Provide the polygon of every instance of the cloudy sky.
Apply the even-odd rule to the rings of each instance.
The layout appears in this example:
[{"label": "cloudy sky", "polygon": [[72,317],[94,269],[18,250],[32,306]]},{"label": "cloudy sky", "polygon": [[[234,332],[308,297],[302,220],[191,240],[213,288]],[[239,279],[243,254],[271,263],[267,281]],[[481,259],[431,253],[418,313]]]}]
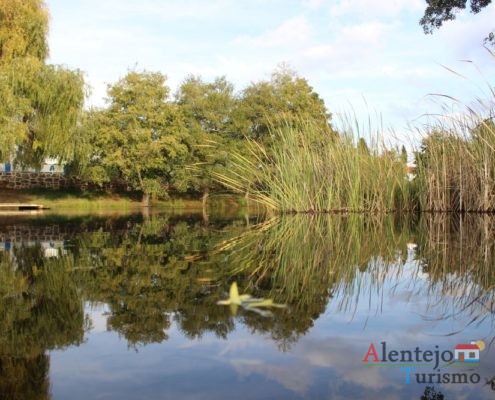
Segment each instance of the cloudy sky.
[{"label": "cloudy sky", "polygon": [[[174,91],[187,74],[198,74],[208,80],[224,74],[240,90],[251,82],[267,78],[278,64],[287,63],[309,82],[324,99],[328,108],[336,114],[352,110],[364,121],[368,114],[381,116],[384,125],[402,132],[409,121],[420,123],[418,119],[423,113],[437,110],[428,93],[440,93],[455,96],[466,102],[487,92],[487,82],[495,82],[495,59],[481,46],[483,37],[495,27],[495,4],[476,15],[464,13],[433,35],[424,35],[418,23],[425,8],[425,0],[71,0],[46,0],[51,14],[50,43],[51,55],[50,62],[81,69],[93,90],[88,105],[104,105],[106,84],[114,82],[132,68],[160,71],[167,75],[169,87]],[[464,75],[467,80],[449,72],[444,66]]]}]

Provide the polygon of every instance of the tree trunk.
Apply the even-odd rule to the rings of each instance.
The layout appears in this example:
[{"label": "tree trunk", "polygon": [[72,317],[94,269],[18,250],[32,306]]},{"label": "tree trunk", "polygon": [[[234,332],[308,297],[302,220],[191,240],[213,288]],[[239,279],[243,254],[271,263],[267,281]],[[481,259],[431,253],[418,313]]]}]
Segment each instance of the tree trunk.
[{"label": "tree trunk", "polygon": [[206,210],[207,202],[209,195],[209,188],[205,188],[203,189],[202,202],[202,206],[204,211]]},{"label": "tree trunk", "polygon": [[144,207],[149,207],[150,205],[150,195],[147,193],[143,193],[142,197],[141,206]]},{"label": "tree trunk", "polygon": [[203,189],[202,204],[202,208],[203,220],[206,226],[209,222],[209,218],[207,210],[207,202],[209,195],[209,188],[205,188]]}]

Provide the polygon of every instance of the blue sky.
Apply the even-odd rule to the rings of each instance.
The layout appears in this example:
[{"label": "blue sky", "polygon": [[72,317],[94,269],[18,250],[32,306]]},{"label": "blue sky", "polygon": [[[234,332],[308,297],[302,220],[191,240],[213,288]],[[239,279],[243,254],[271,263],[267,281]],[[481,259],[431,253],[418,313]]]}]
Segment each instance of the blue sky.
[{"label": "blue sky", "polygon": [[[467,102],[487,92],[487,82],[494,83],[495,59],[481,45],[483,37],[495,27],[495,4],[476,15],[461,13],[456,21],[447,24],[433,35],[424,35],[418,23],[425,8],[424,0],[139,0],[47,0],[51,18],[49,42],[51,54],[49,62],[81,69],[93,91],[87,104],[102,106],[107,83],[113,83],[132,68],[160,71],[167,75],[172,93],[188,74],[198,74],[207,80],[224,74],[240,90],[251,82],[268,78],[279,63],[287,63],[309,82],[323,98],[329,110],[336,115],[353,110],[361,121],[367,119],[368,115],[380,114],[384,125],[402,134],[410,120],[416,125],[421,123],[420,116],[426,112],[435,112],[437,107],[427,93],[449,94]],[[460,78],[444,69],[442,65],[463,74],[467,79]]]}]

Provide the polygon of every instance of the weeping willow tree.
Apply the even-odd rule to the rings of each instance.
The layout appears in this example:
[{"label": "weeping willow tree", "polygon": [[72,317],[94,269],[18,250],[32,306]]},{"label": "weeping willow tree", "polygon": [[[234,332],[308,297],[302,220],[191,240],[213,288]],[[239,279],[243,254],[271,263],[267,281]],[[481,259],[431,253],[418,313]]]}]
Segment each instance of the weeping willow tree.
[{"label": "weeping willow tree", "polygon": [[45,61],[48,54],[47,34],[48,30],[48,13],[44,0],[0,0],[0,95],[2,99],[0,103],[0,161],[12,160],[21,165],[39,167],[46,157],[54,157],[62,161],[72,159],[74,149],[72,137],[84,102],[84,81],[80,71],[73,71],[61,66],[48,65]]}]

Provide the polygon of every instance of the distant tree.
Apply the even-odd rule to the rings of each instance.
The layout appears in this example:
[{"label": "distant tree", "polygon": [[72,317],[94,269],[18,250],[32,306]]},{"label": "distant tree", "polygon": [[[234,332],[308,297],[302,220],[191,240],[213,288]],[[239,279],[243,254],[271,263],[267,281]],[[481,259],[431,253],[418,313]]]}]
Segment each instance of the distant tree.
[{"label": "distant tree", "polygon": [[444,400],[444,396],[441,392],[436,390],[434,387],[430,386],[426,386],[424,392],[420,398],[420,400]]},{"label": "distant tree", "polygon": [[233,85],[223,77],[216,78],[212,83],[205,83],[200,77],[189,76],[182,83],[176,95],[176,100],[185,118],[186,125],[190,135],[191,145],[190,164],[195,166],[193,172],[188,175],[189,187],[202,191],[204,208],[211,188],[218,185],[214,178],[215,173],[220,173],[226,166],[229,152],[234,146],[234,140],[232,115],[236,102]]},{"label": "distant tree", "polygon": [[44,0],[0,0],[0,63],[4,64],[16,58],[31,57],[39,61],[44,61],[48,55],[48,46],[47,39],[49,14]]},{"label": "distant tree", "polygon": [[74,148],[72,136],[84,102],[84,82],[80,71],[72,71],[60,66],[46,65],[45,60],[48,55],[47,33],[48,29],[48,13],[43,0],[0,0],[0,96],[2,100],[0,106],[0,161],[6,161],[14,158],[17,163],[39,167],[45,157],[56,157],[62,160],[69,160],[73,155]]},{"label": "distant tree", "polygon": [[[436,29],[440,28],[445,21],[454,20],[456,17],[456,13],[467,8],[467,0],[425,0],[428,5],[423,16],[420,21],[425,33],[430,35]],[[491,0],[469,0],[469,9],[473,14],[477,14],[491,3]],[[490,32],[485,39],[485,43],[490,43],[495,46],[495,37],[494,32]]]},{"label": "distant tree", "polygon": [[51,65],[43,65],[32,67],[27,59],[16,59],[4,70],[0,74],[0,78],[9,80],[0,91],[4,93],[6,101],[0,107],[0,126],[5,134],[4,140],[0,140],[2,158],[6,159],[13,156],[16,163],[28,166],[39,167],[46,157],[53,157],[63,161],[72,159],[75,150],[73,138],[77,123],[81,113],[84,102],[84,83],[82,75],[79,71],[72,71],[65,68]]},{"label": "distant tree", "polygon": [[93,130],[94,149],[89,161],[93,171],[99,171],[93,176],[101,181],[119,177],[123,179],[134,189],[143,192],[143,205],[149,205],[150,196],[165,195],[171,182],[178,188],[185,186],[181,175],[177,176],[189,153],[188,136],[183,119],[176,105],[168,101],[169,90],[165,83],[166,77],[160,73],[146,72],[131,72],[114,84],[108,87],[108,108],[94,113],[88,122]]},{"label": "distant tree", "polygon": [[186,115],[188,128],[192,130],[200,130],[208,134],[217,134],[223,136],[228,136],[232,130],[231,122],[232,114],[235,105],[234,86],[224,76],[216,78],[213,82],[209,83],[203,81],[201,77],[191,75],[186,78],[181,85],[176,95],[176,100]]},{"label": "distant tree", "polygon": [[242,93],[239,104],[234,116],[234,120],[237,130],[249,138],[265,143],[270,143],[272,131],[288,125],[294,127],[307,120],[331,133],[330,120],[331,116],[325,106],[324,102],[304,78],[299,77],[295,72],[282,66],[272,74],[270,81],[261,81],[250,85]]}]

